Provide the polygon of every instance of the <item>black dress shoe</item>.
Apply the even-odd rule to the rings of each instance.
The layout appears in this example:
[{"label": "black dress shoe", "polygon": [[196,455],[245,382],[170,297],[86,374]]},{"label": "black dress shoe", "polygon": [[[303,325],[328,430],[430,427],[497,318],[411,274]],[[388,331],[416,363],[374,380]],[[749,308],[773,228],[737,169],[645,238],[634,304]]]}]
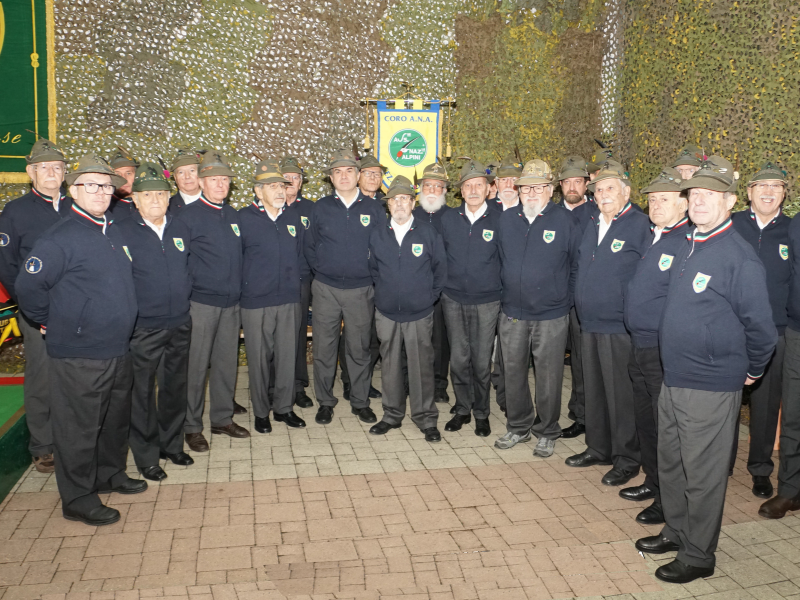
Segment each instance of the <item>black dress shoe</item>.
[{"label": "black dress shoe", "polygon": [[619,493],[619,496],[627,500],[636,501],[646,501],[655,498],[655,492],[645,485],[641,485],[622,489]]},{"label": "black dress shoe", "polygon": [[576,422],[564,429],[562,429],[562,437],[567,439],[574,438],[582,434],[586,431],[584,424]]},{"label": "black dress shoe", "polygon": [[382,393],[374,387],[370,385],[368,396],[370,398],[375,399],[382,398]]},{"label": "black dress shoe", "polygon": [[455,415],[457,411],[455,404],[451,407],[449,413]]},{"label": "black dress shoe", "polygon": [[[255,428],[258,433],[266,434],[272,432],[272,428],[269,417],[255,417]],[[276,418],[277,421],[277,415]]]},{"label": "black dress shoe", "polygon": [[115,523],[120,520],[120,511],[107,506],[101,505],[85,513],[71,510],[66,507],[62,508],[63,517],[68,520],[82,522],[91,526],[101,526]]},{"label": "black dress shoe", "polygon": [[294,403],[297,406],[301,408],[308,408],[313,406],[313,400],[308,396],[304,390],[296,392]]},{"label": "black dress shoe", "polygon": [[449,403],[449,397],[447,393],[446,388],[440,388],[435,390],[434,401],[438,403]]},{"label": "black dress shoe", "polygon": [[247,409],[243,406],[234,401],[234,414],[239,415],[243,414],[247,414]]},{"label": "black dress shoe", "polygon": [[299,417],[292,411],[282,414],[274,413],[273,414],[276,422],[281,422],[285,423],[288,427],[295,428],[305,428],[306,424],[304,420]]},{"label": "black dress shoe", "polygon": [[357,415],[362,422],[369,423],[374,423],[377,421],[377,417],[370,407],[365,407],[360,409],[354,408],[351,409],[351,413]]},{"label": "black dress shoe", "polygon": [[445,430],[450,432],[459,431],[463,425],[471,422],[471,414],[464,415],[456,414],[445,426]]},{"label": "black dress shoe", "polygon": [[646,508],[637,515],[635,520],[640,524],[649,525],[656,525],[665,523],[662,507],[658,504],[654,503]]},{"label": "black dress shoe", "polygon": [[136,494],[141,493],[147,490],[148,486],[146,481],[129,478],[124,482],[114,487],[106,486],[98,486],[98,493],[109,493],[114,492],[122,494]]},{"label": "black dress shoe", "polygon": [[688,565],[676,559],[674,561],[658,568],[655,572],[655,576],[659,579],[666,582],[680,584],[685,584],[700,578],[706,578],[712,576],[715,571],[714,567],[697,567]]},{"label": "black dress shoe", "polygon": [[626,470],[613,468],[605,474],[601,480],[601,483],[608,486],[618,486],[626,484],[639,473],[638,469],[634,470]]},{"label": "black dress shoe", "polygon": [[752,493],[758,497],[767,499],[773,496],[774,490],[773,486],[768,476],[753,476],[752,478],[753,482]]},{"label": "black dress shoe", "polygon": [[163,460],[170,460],[174,464],[181,466],[190,466],[194,464],[194,461],[191,456],[186,453],[182,451],[174,454],[169,454],[164,452],[160,452],[160,458]]},{"label": "black dress shoe", "polygon": [[488,419],[477,419],[476,417],[475,435],[482,437],[487,437],[491,434],[491,430]]},{"label": "black dress shoe", "polygon": [[334,407],[328,406],[320,405],[316,414],[315,421],[320,424],[327,424],[331,423],[334,411]]},{"label": "black dress shoe", "polygon": [[441,435],[437,427],[431,427],[422,431],[425,435],[425,440],[429,442],[437,442],[441,441]]},{"label": "black dress shoe", "polygon": [[570,457],[566,459],[565,464],[572,467],[587,467],[597,465],[611,465],[611,461],[599,458],[588,452],[588,450]]},{"label": "black dress shoe", "polygon": [[167,478],[167,475],[159,465],[141,468],[139,470],[143,477],[146,479],[154,481],[161,481]]},{"label": "black dress shoe", "polygon": [[635,547],[641,551],[650,554],[662,554],[675,551],[676,552],[680,549],[679,545],[673,542],[659,533],[658,535],[650,536],[638,539],[635,543]]},{"label": "black dress shoe", "polygon": [[350,399],[350,395],[351,385],[348,383],[344,383],[343,381],[343,398],[349,401]]},{"label": "black dress shoe", "polygon": [[375,435],[384,435],[391,429],[401,428],[401,423],[393,424],[388,423],[383,420],[372,426],[369,430],[369,433]]}]

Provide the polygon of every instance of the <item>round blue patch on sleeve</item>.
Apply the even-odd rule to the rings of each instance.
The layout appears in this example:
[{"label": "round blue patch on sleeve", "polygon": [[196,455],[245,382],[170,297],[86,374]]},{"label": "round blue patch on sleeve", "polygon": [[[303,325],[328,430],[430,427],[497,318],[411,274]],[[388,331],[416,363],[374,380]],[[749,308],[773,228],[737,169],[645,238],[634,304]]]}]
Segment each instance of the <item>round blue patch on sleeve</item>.
[{"label": "round blue patch on sleeve", "polygon": [[5,233],[0,232],[0,247],[3,247],[8,245],[10,241],[10,237]]},{"label": "round blue patch on sleeve", "polygon": [[39,272],[42,268],[43,264],[40,258],[34,257],[30,257],[25,264],[25,268],[28,273],[35,274]]}]

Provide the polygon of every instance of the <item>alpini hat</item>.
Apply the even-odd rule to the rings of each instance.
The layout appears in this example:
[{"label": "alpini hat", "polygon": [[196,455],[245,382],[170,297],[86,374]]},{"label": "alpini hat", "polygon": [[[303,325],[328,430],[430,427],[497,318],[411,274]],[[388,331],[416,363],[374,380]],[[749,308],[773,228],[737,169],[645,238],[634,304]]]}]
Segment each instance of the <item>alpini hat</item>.
[{"label": "alpini hat", "polygon": [[517,186],[544,185],[553,183],[554,177],[550,167],[547,162],[539,159],[534,159],[526,163],[523,169],[521,177],[517,181]]},{"label": "alpini hat", "polygon": [[449,178],[446,170],[440,163],[436,162],[428,165],[424,168],[421,178],[421,180],[429,179],[443,182],[449,186]]},{"label": "alpini hat", "polygon": [[476,160],[470,159],[462,168],[457,186],[460,187],[468,180],[476,178],[485,178],[490,183],[494,180],[495,176],[491,171],[491,170]]},{"label": "alpini hat", "polygon": [[596,184],[600,181],[608,179],[618,179],[628,185],[630,185],[627,172],[626,172],[624,167],[618,162],[612,159],[608,159],[602,163],[594,179],[586,186],[592,191],[594,191]]},{"label": "alpini hat", "polygon": [[390,199],[398,195],[410,195],[414,199],[416,195],[412,182],[404,176],[398,175],[393,179],[387,192],[385,198]]},{"label": "alpini hat", "polygon": [[384,173],[389,169],[384,166],[371,154],[367,154],[361,158],[358,162],[358,166],[360,170],[368,168],[380,168]]},{"label": "alpini hat", "polygon": [[699,170],[695,172],[691,178],[682,182],[681,186],[681,190],[686,190],[694,188],[701,188],[721,192],[736,192],[738,175],[734,171],[733,165],[726,159],[719,156],[713,155],[706,158],[702,163]]},{"label": "alpini hat", "polygon": [[201,161],[198,153],[189,147],[181,147],[178,151],[172,162],[171,168],[172,174],[179,168],[183,166],[194,165],[199,165]]},{"label": "alpini hat", "polygon": [[293,156],[284,156],[280,161],[279,165],[280,167],[280,171],[282,174],[289,173],[294,173],[304,175],[303,169],[302,169],[297,158]]},{"label": "alpini hat", "polygon": [[695,145],[691,144],[685,147],[679,154],[677,158],[670,166],[673,167],[688,165],[686,166],[694,166],[699,167],[706,158],[702,149]]},{"label": "alpini hat", "polygon": [[561,181],[568,178],[577,177],[587,178],[589,175],[587,169],[587,161],[581,156],[574,155],[566,158],[562,164],[558,176],[558,180]]},{"label": "alpini hat", "polygon": [[200,164],[198,174],[201,178],[217,176],[222,176],[235,177],[235,173],[231,169],[225,157],[219,151],[211,150],[204,153]]},{"label": "alpini hat", "polygon": [[496,169],[496,178],[515,177],[519,177],[522,175],[523,165],[517,161],[516,156],[509,154]]},{"label": "alpini hat", "polygon": [[648,186],[641,190],[641,193],[646,194],[656,192],[681,192],[681,188],[682,178],[679,172],[675,169],[671,167],[664,167],[659,175],[652,180]]},{"label": "alpini hat", "polygon": [[771,161],[767,161],[748,183],[748,187],[749,187],[760,181],[780,181],[786,184],[787,182],[787,172],[782,169]]},{"label": "alpini hat", "polygon": [[289,183],[289,181],[283,177],[280,167],[279,161],[276,159],[268,159],[262,161],[256,165],[255,174],[251,181],[256,185],[274,183]]},{"label": "alpini hat", "polygon": [[73,185],[78,178],[83,174],[94,173],[108,175],[111,177],[111,184],[116,187],[120,187],[126,184],[125,178],[117,175],[109,163],[102,157],[94,153],[88,153],[82,157],[74,167],[72,171],[65,175],[65,180],[68,186]]},{"label": "alpini hat", "polygon": [[331,157],[327,171],[329,174],[333,168],[340,167],[352,167],[359,168],[359,165],[355,155],[351,150],[341,148],[334,151]]},{"label": "alpini hat", "polygon": [[131,154],[122,148],[118,148],[117,152],[113,154],[109,161],[111,168],[116,169],[126,167],[132,167],[136,168],[139,166],[139,162],[134,159]]},{"label": "alpini hat", "polygon": [[30,154],[25,157],[28,165],[43,162],[54,162],[59,161],[66,162],[65,156],[60,148],[55,144],[49,140],[44,138],[39,138],[33,145],[31,149]]},{"label": "alpini hat", "polygon": [[614,160],[612,153],[610,149],[605,149],[596,153],[593,157],[592,162],[587,164],[587,172],[590,174],[595,173],[600,170],[600,169],[605,162],[609,160]]},{"label": "alpini hat", "polygon": [[168,181],[164,175],[163,169],[158,165],[148,162],[143,162],[138,169],[132,185],[132,192],[157,191],[171,191],[171,187]]}]

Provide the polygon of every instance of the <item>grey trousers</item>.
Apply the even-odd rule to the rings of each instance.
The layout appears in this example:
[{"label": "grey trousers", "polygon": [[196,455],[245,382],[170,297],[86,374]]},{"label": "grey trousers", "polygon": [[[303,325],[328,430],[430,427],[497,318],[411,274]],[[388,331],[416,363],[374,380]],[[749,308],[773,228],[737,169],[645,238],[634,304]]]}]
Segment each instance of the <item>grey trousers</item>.
[{"label": "grey trousers", "polygon": [[[251,403],[256,417],[268,417],[271,409],[278,414],[285,414],[292,411],[295,389],[295,374],[298,327],[297,323],[300,319],[300,303],[291,303],[282,305],[253,309],[241,309],[242,324],[244,331],[247,356]],[[274,365],[274,395],[272,404],[269,398],[271,364]]]},{"label": "grey trousers", "polygon": [[490,383],[492,352],[492,348],[497,328],[497,320],[500,308],[500,301],[474,305],[461,304],[442,293],[441,302],[450,349],[450,370],[456,402],[456,413],[460,415],[469,415],[473,413],[476,419],[488,419],[490,411]]},{"label": "grey trousers", "polygon": [[188,398],[186,420],[184,433],[197,433],[203,431],[202,417],[204,408],[206,378],[208,374],[208,381],[210,401],[210,421],[212,426],[224,426],[232,423],[234,398],[238,361],[238,346],[240,326],[240,308],[238,304],[227,308],[220,308],[192,302],[190,308],[192,326],[188,373]]},{"label": "grey trousers", "polygon": [[632,383],[628,371],[631,343],[629,334],[606,334],[590,333],[583,331],[581,341],[582,357],[586,398],[586,442],[589,452],[598,458],[611,460],[615,469],[639,472],[640,453],[636,428]]},{"label": "grey trousers", "polygon": [[[508,431],[522,436],[531,430],[535,436],[555,440],[562,434],[559,422],[564,364],[564,354],[568,332],[569,319],[567,315],[556,319],[541,321],[514,320],[501,311],[498,321],[498,334],[503,357]],[[528,367],[532,354],[535,379],[535,402],[540,421],[534,425],[534,407],[530,395],[528,381]]]},{"label": "grey trousers", "polygon": [[406,398],[402,365],[402,357],[404,347],[407,359],[411,420],[422,430],[437,426],[438,410],[434,400],[434,384],[432,334],[433,314],[416,321],[400,323],[386,317],[376,310],[375,319],[378,336],[381,343],[382,371],[382,403],[384,411],[383,421],[392,424],[402,423],[406,410]]},{"label": "grey trousers", "polygon": [[663,536],[681,546],[676,559],[696,567],[706,568],[715,566],[715,552],[718,542],[728,479],[729,455],[740,408],[742,392],[709,392],[662,385],[658,403],[658,465],[662,505],[666,523],[662,531]]},{"label": "grey trousers", "polygon": [[570,365],[572,376],[572,391],[568,405],[568,409],[574,413],[576,423],[585,424],[585,396],[581,344],[581,330],[575,307],[570,310],[569,321],[569,333],[571,348],[570,352],[571,356]]},{"label": "grey trousers", "polygon": [[303,391],[309,384],[309,380],[307,360],[308,313],[311,299],[311,276],[301,281],[301,299],[299,309],[299,315],[297,345],[295,368],[295,383],[294,390],[295,394]]},{"label": "grey trousers", "polygon": [[351,381],[351,407],[359,409],[369,406],[368,394],[370,382],[370,342],[374,307],[373,303],[374,291],[372,286],[353,289],[340,289],[329,286],[315,279],[312,284],[314,355],[313,369],[315,394],[320,406],[336,406],[338,400],[333,394],[333,387],[336,370],[338,349],[342,320],[345,325],[345,356]]},{"label": "grey trousers", "polygon": [[30,437],[29,450],[32,456],[36,457],[53,453],[53,443],[50,419],[50,395],[49,382],[50,358],[47,353],[45,340],[41,333],[39,328],[29,323],[23,315],[19,312],[17,319],[20,330],[24,339],[25,351],[24,405]]},{"label": "grey trousers", "polygon": [[785,333],[785,353],[783,365],[783,372],[780,450],[780,461],[778,473],[778,495],[788,498],[794,498],[800,495],[800,333],[788,327]]}]

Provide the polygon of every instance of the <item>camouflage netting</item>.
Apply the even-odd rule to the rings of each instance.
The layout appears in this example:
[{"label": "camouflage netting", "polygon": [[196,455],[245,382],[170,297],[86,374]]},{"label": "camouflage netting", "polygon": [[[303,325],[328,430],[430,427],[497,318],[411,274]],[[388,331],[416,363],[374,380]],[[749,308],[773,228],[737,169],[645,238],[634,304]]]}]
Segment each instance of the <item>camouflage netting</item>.
[{"label": "camouflage netting", "polygon": [[789,172],[790,182],[786,211],[793,215],[800,207],[800,196],[796,183],[800,174],[800,153],[797,148],[800,123],[797,95],[800,84],[800,28],[800,5],[794,0],[740,0],[736,2],[700,0],[645,0],[627,3],[625,12],[624,55],[620,83],[620,129],[624,158],[629,162],[634,189],[642,188],[662,165],[673,160],[684,143],[697,143],[708,154],[719,154],[731,160],[740,173],[739,199],[746,198],[745,183],[766,159],[775,160]]}]

